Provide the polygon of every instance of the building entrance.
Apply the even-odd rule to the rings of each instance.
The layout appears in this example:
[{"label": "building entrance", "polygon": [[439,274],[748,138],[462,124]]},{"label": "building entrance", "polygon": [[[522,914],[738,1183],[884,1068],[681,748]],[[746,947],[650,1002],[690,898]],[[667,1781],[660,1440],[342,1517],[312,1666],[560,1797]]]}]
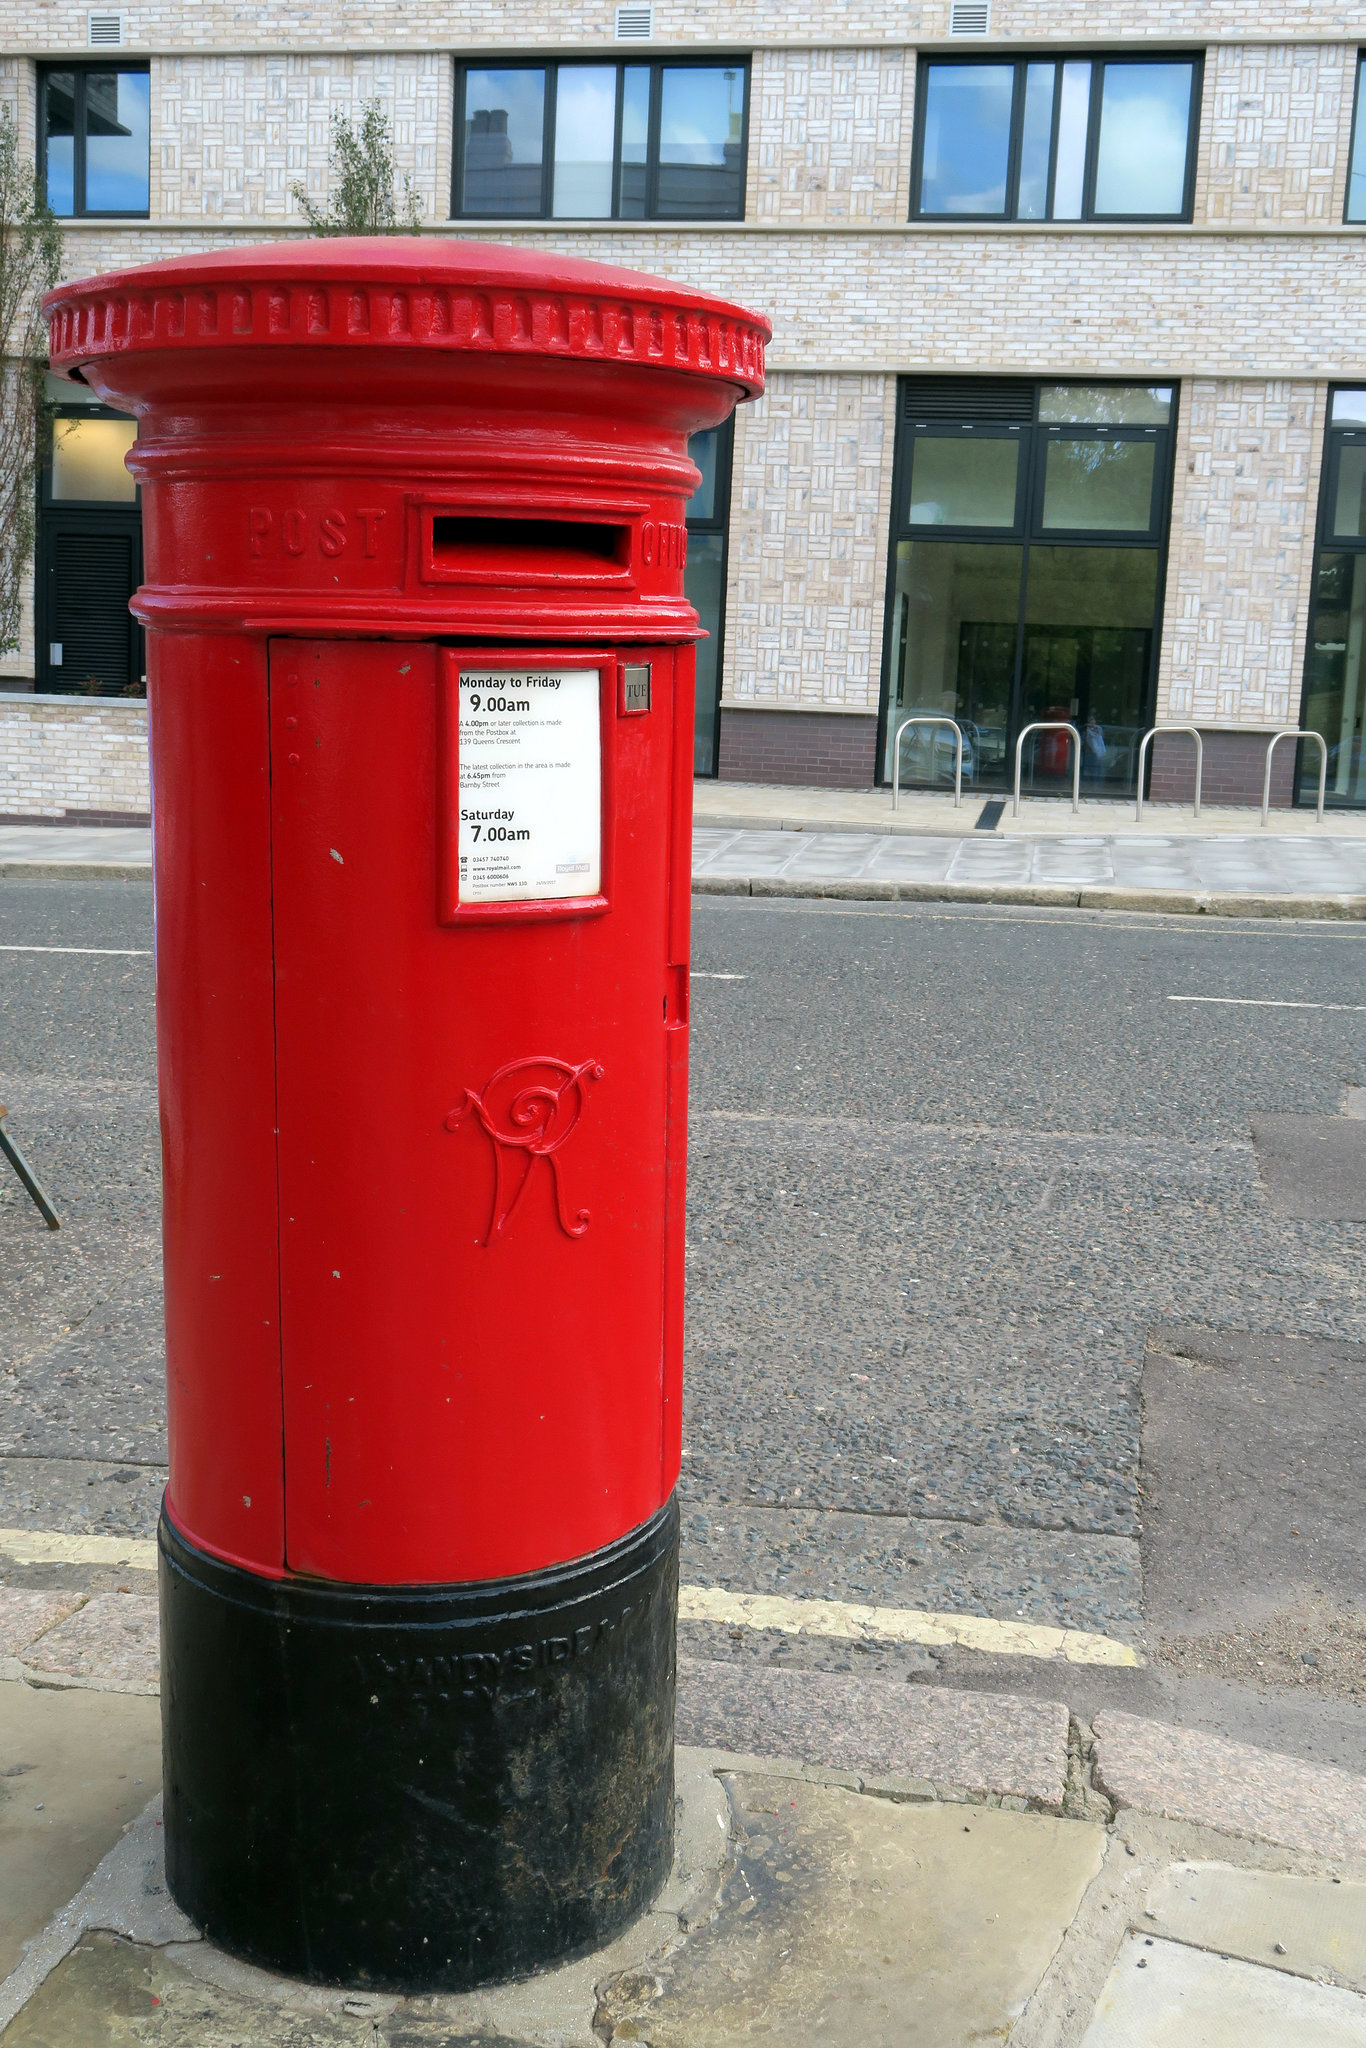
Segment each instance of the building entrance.
[{"label": "building entrance", "polygon": [[[897,730],[912,714],[949,715],[962,727],[964,784],[1001,789],[1012,783],[1016,737],[1030,723],[1067,721],[1082,733],[1082,786],[1094,794],[1127,795],[1134,789],[1138,743],[1151,717],[1168,512],[1174,397],[1171,387],[1042,385],[970,379],[903,381],[889,597],[889,670],[883,696],[882,771],[890,781]],[[952,779],[954,750],[948,729],[920,729],[902,745],[902,781],[930,785]],[[1023,786],[1043,793],[1071,787],[1068,736],[1045,732],[1025,742]]]}]

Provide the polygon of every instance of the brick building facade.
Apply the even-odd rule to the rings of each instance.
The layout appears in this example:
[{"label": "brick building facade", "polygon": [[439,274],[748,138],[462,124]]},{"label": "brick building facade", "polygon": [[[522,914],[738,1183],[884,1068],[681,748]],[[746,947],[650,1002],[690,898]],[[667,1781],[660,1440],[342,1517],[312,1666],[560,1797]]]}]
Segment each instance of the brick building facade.
[{"label": "brick building facade", "polygon": [[[176,0],[60,15],[42,0],[0,0],[0,84],[40,162],[53,67],[144,66],[149,84],[145,213],[67,213],[66,275],[303,230],[293,185],[325,195],[330,116],[381,102],[428,229],[556,249],[689,280],[767,312],[775,323],[767,396],[737,416],[714,564],[719,671],[698,767],[725,777],[865,786],[888,775],[889,733],[910,712],[954,714],[971,734],[972,780],[1000,787],[1026,716],[1055,712],[1108,735],[1107,793],[1131,786],[1136,736],[1150,724],[1201,729],[1209,795],[1257,798],[1267,736],[1313,723],[1330,746],[1330,801],[1362,803],[1366,598],[1353,590],[1366,521],[1353,509],[1355,386],[1366,386],[1366,279],[1351,169],[1360,52],[1327,0],[1177,0],[1040,8],[1033,0],[752,8],[740,0],[654,0],[646,38],[624,42],[608,0],[347,6]],[[655,66],[726,64],[746,82],[732,214],[573,218],[548,198],[541,218],[460,217],[465,100],[505,65]],[[1165,212],[1099,204],[1107,135],[1149,117],[1184,63],[1192,83],[1187,183]],[[1123,530],[1101,562],[1049,539],[1057,435],[1073,438],[1074,471],[1156,462],[1149,528]],[[969,89],[979,110],[1000,86],[1005,198],[927,206],[933,94]],[[912,435],[1034,435],[1010,514],[916,496]],[[1068,80],[1083,75],[1091,98],[1086,200],[1062,218]],[[0,665],[0,690],[66,688],[43,654],[56,638],[40,587],[34,639]],[[1035,89],[1054,95],[1049,196],[1029,215],[1025,170]],[[949,558],[932,547],[956,547],[959,583],[1006,575],[998,598],[956,596],[937,625],[938,671],[923,650]],[[1179,793],[1189,780],[1185,742],[1156,742],[1152,794]],[[1111,620],[1096,593],[1113,573],[1144,592]],[[945,163],[996,145],[982,123],[944,144]],[[1066,546],[1094,548],[1105,533],[1082,506]],[[619,139],[610,212],[625,214],[627,144]],[[1126,393],[1167,393],[1150,418]]]}]

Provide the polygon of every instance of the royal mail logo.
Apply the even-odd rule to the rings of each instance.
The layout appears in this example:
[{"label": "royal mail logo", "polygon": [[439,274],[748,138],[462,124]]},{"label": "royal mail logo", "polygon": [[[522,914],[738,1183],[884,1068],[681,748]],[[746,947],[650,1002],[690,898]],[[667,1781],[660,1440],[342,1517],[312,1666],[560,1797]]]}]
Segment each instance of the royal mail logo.
[{"label": "royal mail logo", "polygon": [[474,1113],[493,1145],[495,1165],[494,1199],[485,1247],[504,1234],[540,1158],[546,1161],[553,1181],[556,1212],[561,1228],[572,1238],[583,1237],[591,1220],[587,1208],[567,1212],[559,1155],[578,1125],[586,1104],[585,1083],[603,1079],[603,1065],[591,1059],[575,1065],[555,1058],[533,1057],[512,1062],[497,1070],[481,1093],[466,1088],[463,1102],[445,1116],[444,1127],[455,1132],[469,1115]]}]

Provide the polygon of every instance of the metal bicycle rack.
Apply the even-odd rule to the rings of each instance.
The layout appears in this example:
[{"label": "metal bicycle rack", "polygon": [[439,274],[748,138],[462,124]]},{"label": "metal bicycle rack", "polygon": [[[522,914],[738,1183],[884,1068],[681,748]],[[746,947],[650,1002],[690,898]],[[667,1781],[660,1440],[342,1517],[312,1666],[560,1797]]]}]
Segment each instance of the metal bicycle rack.
[{"label": "metal bicycle rack", "polygon": [[1193,817],[1199,818],[1201,803],[1203,759],[1203,746],[1201,734],[1194,726],[1184,725],[1150,729],[1140,741],[1138,759],[1136,822],[1141,822],[1143,802],[1145,751],[1151,741],[1159,731],[1165,734],[1189,734],[1196,742],[1196,772]]},{"label": "metal bicycle rack", "polygon": [[1322,735],[1309,730],[1287,728],[1274,733],[1267,746],[1260,823],[1264,827],[1268,824],[1273,753],[1276,745],[1286,739],[1316,742],[1320,751],[1320,764],[1316,816],[1316,822],[1324,822],[1327,766],[1327,752],[1326,743]]},{"label": "metal bicycle rack", "polygon": [[963,735],[958,723],[949,716],[916,715],[906,718],[895,731],[894,746],[893,810],[899,809],[899,783],[901,760],[901,744],[904,733],[912,726],[948,726],[955,734],[956,745],[954,807],[961,806]]},{"label": "metal bicycle rack", "polygon": [[1022,751],[1025,740],[1032,733],[1047,731],[1066,731],[1073,741],[1072,760],[1073,781],[1072,796],[1072,812],[1079,814],[1079,792],[1081,757],[1081,735],[1074,725],[1066,721],[1044,721],[1028,725],[1020,733],[1016,747],[1012,816],[1018,816],[1021,788]]}]

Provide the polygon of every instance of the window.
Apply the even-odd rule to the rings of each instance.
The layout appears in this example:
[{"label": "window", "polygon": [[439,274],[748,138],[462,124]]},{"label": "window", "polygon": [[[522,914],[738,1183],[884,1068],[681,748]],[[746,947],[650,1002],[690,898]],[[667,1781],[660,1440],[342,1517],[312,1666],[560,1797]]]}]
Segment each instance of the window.
[{"label": "window", "polygon": [[[1321,733],[1328,751],[1326,802],[1344,807],[1366,806],[1366,747],[1362,744],[1366,722],[1366,389],[1340,389],[1332,393],[1324,463],[1301,722],[1304,729]],[[1301,748],[1298,769],[1299,801],[1317,801],[1318,749]]]},{"label": "window", "polygon": [[1348,177],[1345,216],[1347,222],[1366,222],[1366,125],[1363,121],[1362,94],[1362,79],[1366,66],[1366,55],[1358,59],[1351,150]]},{"label": "window", "polygon": [[[899,728],[911,716],[949,716],[962,727],[964,781],[981,788],[1008,788],[1013,780],[1016,739],[1036,721],[1071,722],[1082,735],[1082,782],[1092,793],[1119,796],[1133,790],[1138,742],[1150,721],[1168,508],[1174,392],[1170,385],[1044,384],[1007,380],[911,378],[903,381],[890,572],[884,775],[890,781]],[[902,780],[912,783],[953,780],[954,751],[947,728],[919,727],[901,743]],[[1049,732],[1025,740],[1024,786],[1043,791],[1071,786],[1068,735]]]},{"label": "window", "polygon": [[81,389],[48,373],[47,398],[54,411],[51,443],[40,475],[35,579],[37,687],[42,692],[137,696],[145,695],[143,637],[128,605],[142,578],[141,526],[137,487],[123,460],[136,439],[137,422],[79,394]]},{"label": "window", "polygon": [[716,775],[730,485],[733,447],[733,418],[719,426],[691,437],[688,453],[703,475],[687,509],[686,596],[696,610],[708,637],[696,646],[695,774]]},{"label": "window", "polygon": [[453,214],[460,217],[598,219],[743,219],[748,81],[747,60],[692,62],[581,62],[544,65],[471,64],[458,67]]},{"label": "window", "polygon": [[149,213],[150,113],[150,80],[148,68],[100,64],[45,68],[40,79],[40,173],[49,206],[58,216],[135,216]]},{"label": "window", "polygon": [[1201,62],[1191,58],[946,59],[926,61],[920,68],[912,213],[918,217],[1011,220],[1190,219]]}]

